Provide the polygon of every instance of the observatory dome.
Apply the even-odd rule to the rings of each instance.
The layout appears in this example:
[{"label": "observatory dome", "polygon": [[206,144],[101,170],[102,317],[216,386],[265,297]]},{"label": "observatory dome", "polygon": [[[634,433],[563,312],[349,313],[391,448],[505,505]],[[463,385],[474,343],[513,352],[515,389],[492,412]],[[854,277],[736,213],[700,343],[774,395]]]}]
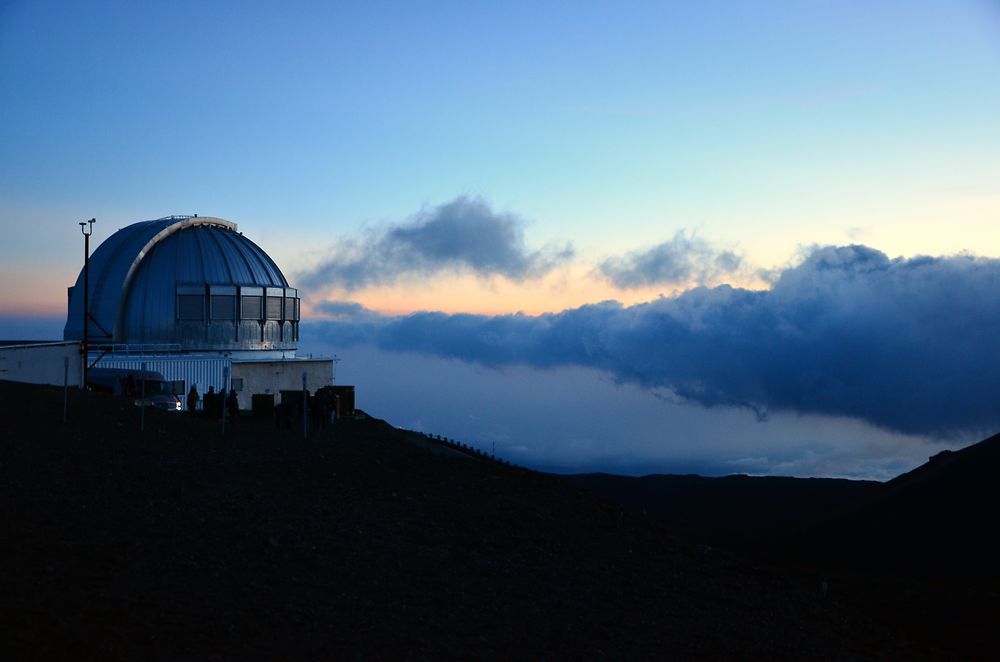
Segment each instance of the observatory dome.
[{"label": "observatory dome", "polygon": [[[135,223],[115,232],[94,251],[89,263],[89,340],[91,345],[178,345],[186,351],[294,350],[298,338],[299,296],[270,257],[260,247],[237,231],[237,224],[216,217],[174,216]],[[63,336],[67,340],[83,339],[84,275],[82,269],[75,285],[68,290],[68,314]]]}]

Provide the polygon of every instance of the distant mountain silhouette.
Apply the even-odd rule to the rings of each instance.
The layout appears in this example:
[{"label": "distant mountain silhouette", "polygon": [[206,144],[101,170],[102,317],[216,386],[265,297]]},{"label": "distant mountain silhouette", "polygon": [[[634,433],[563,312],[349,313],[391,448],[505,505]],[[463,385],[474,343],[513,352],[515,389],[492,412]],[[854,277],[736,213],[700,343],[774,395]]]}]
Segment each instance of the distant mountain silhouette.
[{"label": "distant mountain silhouette", "polygon": [[710,478],[692,475],[651,475],[638,478],[605,474],[567,475],[566,480],[650,517],[673,532],[694,541],[721,545],[784,562],[933,576],[1000,576],[1000,524],[994,504],[1000,503],[1000,434],[958,451],[941,451],[925,464],[885,483],[833,479],[733,476]]},{"label": "distant mountain silhouette", "polygon": [[839,512],[817,523],[805,523],[802,552],[826,563],[846,564],[859,569],[916,573],[925,576],[960,576],[967,575],[1000,577],[1000,523],[996,509],[1000,499],[1000,434],[958,451],[942,451],[923,465],[867,492],[858,500],[845,505]]},{"label": "distant mountain silhouette", "polygon": [[588,489],[627,508],[644,513],[676,534],[695,542],[743,548],[759,546],[761,542],[793,527],[818,520],[882,486],[878,482],[813,478],[729,476],[715,477],[658,474],[636,477],[595,473],[565,476],[571,484]]},{"label": "distant mountain silhouette", "polygon": [[[659,475],[636,478],[598,474],[570,476],[565,479],[650,517],[677,535],[749,555],[775,572],[815,582],[834,600],[843,600],[877,616],[888,630],[905,629],[930,657],[962,659],[992,659],[1000,648],[1000,524],[995,505],[1000,501],[1000,441],[1000,434],[958,451],[941,451],[925,464],[886,483],[809,479],[733,476],[721,478]],[[930,652],[931,648],[946,640],[949,653]]]}]

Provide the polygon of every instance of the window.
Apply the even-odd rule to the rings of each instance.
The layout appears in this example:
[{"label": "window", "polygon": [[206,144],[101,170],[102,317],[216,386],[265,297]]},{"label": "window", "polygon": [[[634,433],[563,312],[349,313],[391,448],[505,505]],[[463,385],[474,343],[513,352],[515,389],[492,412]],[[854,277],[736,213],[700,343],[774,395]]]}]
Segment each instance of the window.
[{"label": "window", "polygon": [[213,294],[211,297],[212,319],[219,320],[233,320],[235,317],[235,295],[217,295]]},{"label": "window", "polygon": [[296,310],[296,298],[284,298],[284,319],[289,320],[293,320],[297,319]]},{"label": "window", "polygon": [[267,314],[267,320],[277,320],[281,319],[282,305],[282,297],[277,297],[269,296],[266,298]]},{"label": "window", "polygon": [[200,320],[204,319],[204,295],[198,294],[179,294],[177,297],[177,318],[183,320]]},{"label": "window", "polygon": [[241,317],[245,320],[260,320],[262,316],[262,296],[242,296],[242,310]]}]

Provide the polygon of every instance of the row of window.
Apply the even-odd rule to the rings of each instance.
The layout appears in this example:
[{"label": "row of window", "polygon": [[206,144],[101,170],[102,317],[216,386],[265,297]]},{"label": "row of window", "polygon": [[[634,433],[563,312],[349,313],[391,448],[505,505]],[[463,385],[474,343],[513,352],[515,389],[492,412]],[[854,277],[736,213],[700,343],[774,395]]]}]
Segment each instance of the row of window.
[{"label": "row of window", "polygon": [[[297,321],[300,317],[300,299],[292,297],[246,295],[240,296],[225,294],[211,294],[209,298],[210,310],[208,311],[210,319],[234,321],[238,319],[259,321],[263,319],[268,320],[286,320]],[[205,319],[205,294],[177,294],[177,320],[201,321]],[[237,310],[237,300],[239,300],[239,310]]]}]

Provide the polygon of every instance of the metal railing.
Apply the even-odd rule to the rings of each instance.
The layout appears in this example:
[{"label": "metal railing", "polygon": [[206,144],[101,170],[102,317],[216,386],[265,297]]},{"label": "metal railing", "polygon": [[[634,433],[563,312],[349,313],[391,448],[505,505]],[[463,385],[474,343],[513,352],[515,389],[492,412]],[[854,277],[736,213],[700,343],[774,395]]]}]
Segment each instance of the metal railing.
[{"label": "metal railing", "polygon": [[92,345],[93,349],[109,354],[115,355],[138,356],[151,356],[175,354],[181,353],[183,347],[178,343],[127,343],[123,344],[110,344]]},{"label": "metal railing", "polygon": [[489,453],[475,446],[441,436],[414,430],[407,430],[407,432],[423,437],[431,441],[474,458],[494,462],[501,465],[506,466],[524,469],[525,467],[511,462],[495,455],[495,444],[493,451]]}]

